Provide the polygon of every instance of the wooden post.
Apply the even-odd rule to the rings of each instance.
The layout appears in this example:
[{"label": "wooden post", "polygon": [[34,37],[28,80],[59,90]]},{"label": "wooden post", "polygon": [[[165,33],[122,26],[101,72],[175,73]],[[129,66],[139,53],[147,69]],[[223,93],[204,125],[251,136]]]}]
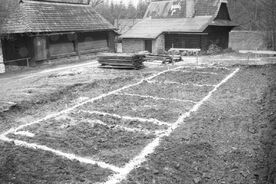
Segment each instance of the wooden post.
[{"label": "wooden post", "polygon": [[27,60],[27,67],[30,67],[29,60],[29,58],[25,59]]},{"label": "wooden post", "polygon": [[74,49],[78,56],[80,62],[81,59],[81,56],[79,50],[78,39],[78,35],[76,32],[74,35]]},{"label": "wooden post", "polygon": [[197,61],[197,65],[199,65],[199,52],[196,52]]},{"label": "wooden post", "polygon": [[49,36],[46,36],[46,42],[47,56],[47,61],[49,61],[51,57],[50,49],[50,45]]}]

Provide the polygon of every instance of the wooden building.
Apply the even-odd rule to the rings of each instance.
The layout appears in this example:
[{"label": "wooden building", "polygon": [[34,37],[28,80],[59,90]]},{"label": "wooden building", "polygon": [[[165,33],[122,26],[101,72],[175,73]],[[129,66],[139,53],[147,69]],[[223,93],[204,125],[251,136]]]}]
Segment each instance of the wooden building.
[{"label": "wooden building", "polygon": [[228,48],[229,36],[229,32],[236,26],[231,20],[227,6],[227,0],[180,0],[174,1],[157,1],[150,4],[146,12],[143,20],[134,25],[131,29],[121,36],[123,48],[123,52],[137,52],[142,50],[146,50],[156,54],[172,48],[199,48],[203,50],[207,50],[210,44],[215,44],[224,49]]},{"label": "wooden building", "polygon": [[88,4],[82,4],[64,3],[64,1],[55,2],[27,0],[21,0],[18,5],[11,10],[1,27],[1,38],[4,62],[7,64],[15,63],[9,61],[18,61],[17,64],[23,64],[27,58],[32,65],[37,61],[47,60],[59,57],[78,55],[95,52],[106,51],[114,51],[115,49],[114,39],[116,34],[114,30],[114,26],[111,24],[100,15]]}]

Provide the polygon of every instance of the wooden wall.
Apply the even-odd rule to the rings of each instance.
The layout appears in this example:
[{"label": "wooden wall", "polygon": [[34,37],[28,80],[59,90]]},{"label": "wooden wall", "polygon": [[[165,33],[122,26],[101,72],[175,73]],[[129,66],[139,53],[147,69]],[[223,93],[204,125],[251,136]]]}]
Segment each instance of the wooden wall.
[{"label": "wooden wall", "polygon": [[72,34],[66,34],[64,35],[55,35],[51,36],[48,38],[49,44],[49,52],[51,57],[59,56],[62,55],[66,55],[70,54],[75,53],[74,46],[74,42]]},{"label": "wooden wall", "polygon": [[165,37],[165,50],[169,50],[171,48],[197,48],[206,49],[207,43],[207,36],[205,35],[187,34],[166,34]]},{"label": "wooden wall", "polygon": [[106,32],[89,32],[87,33],[78,33],[78,47],[80,52],[92,50],[106,48],[108,48],[108,33]]},{"label": "wooden wall", "polygon": [[21,59],[26,58],[32,58],[34,54],[33,45],[33,38],[26,35],[16,34],[12,35],[10,35],[4,38],[2,38],[2,48],[4,61],[7,65],[13,65],[15,64],[20,66],[24,66],[26,65],[26,61],[18,61],[14,63],[6,63],[8,61]]},{"label": "wooden wall", "polygon": [[116,51],[116,47],[115,42],[116,36],[117,34],[113,31],[109,31],[108,34],[108,43],[109,51],[111,52],[115,52]]},{"label": "wooden wall", "polygon": [[[83,53],[90,53],[97,52],[105,50],[115,51],[115,35],[114,31],[103,31],[99,32],[87,32],[56,34],[50,33],[50,36],[46,33],[30,35],[22,34],[9,35],[8,38],[2,39],[3,51],[3,57],[5,61],[15,60],[25,58],[30,58],[34,61],[38,61],[61,57],[66,57]],[[14,65],[26,65],[26,61],[21,62],[11,63]]]}]

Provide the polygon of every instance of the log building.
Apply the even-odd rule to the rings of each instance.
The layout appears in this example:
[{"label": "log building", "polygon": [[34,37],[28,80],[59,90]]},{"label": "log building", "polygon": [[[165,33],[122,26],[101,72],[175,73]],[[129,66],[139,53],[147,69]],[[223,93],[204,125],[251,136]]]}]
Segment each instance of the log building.
[{"label": "log building", "polygon": [[9,11],[8,15],[1,27],[1,38],[4,63],[9,64],[9,61],[17,61],[21,62],[27,58],[31,61],[31,64],[35,64],[36,61],[41,61],[55,58],[71,56],[103,51],[114,51],[115,49],[114,39],[116,34],[114,26],[112,25],[94,10],[90,4],[82,4],[64,3],[64,1],[54,2],[46,1],[20,0],[18,6],[15,6],[13,10]]},{"label": "log building", "polygon": [[170,49],[171,48],[199,48],[203,50],[207,50],[210,44],[215,44],[224,49],[228,48],[229,36],[229,32],[236,26],[231,20],[227,5],[227,0],[174,0],[172,1],[157,1],[150,4],[146,12],[143,20],[134,25],[131,29],[121,36],[122,42],[123,52],[136,52],[144,50],[157,54]]}]

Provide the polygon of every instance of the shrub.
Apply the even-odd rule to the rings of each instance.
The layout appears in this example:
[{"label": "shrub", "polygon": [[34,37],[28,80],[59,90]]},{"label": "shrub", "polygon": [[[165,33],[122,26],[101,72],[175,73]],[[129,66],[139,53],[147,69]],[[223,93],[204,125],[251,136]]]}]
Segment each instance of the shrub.
[{"label": "shrub", "polygon": [[207,52],[207,54],[211,55],[218,54],[222,52],[222,48],[221,48],[215,44],[211,44],[208,49]]}]

